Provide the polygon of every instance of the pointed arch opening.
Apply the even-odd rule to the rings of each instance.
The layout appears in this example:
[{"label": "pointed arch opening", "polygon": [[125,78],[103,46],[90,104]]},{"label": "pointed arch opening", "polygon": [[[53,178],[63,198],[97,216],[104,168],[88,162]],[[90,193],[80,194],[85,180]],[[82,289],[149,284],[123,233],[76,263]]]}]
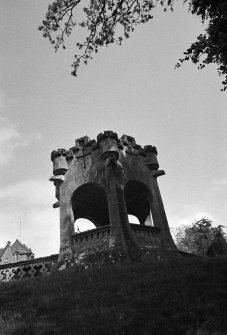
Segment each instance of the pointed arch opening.
[{"label": "pointed arch opening", "polygon": [[109,215],[107,199],[105,190],[99,185],[95,183],[88,183],[79,187],[73,194],[71,202],[72,206],[72,209],[74,217],[74,226],[75,232],[78,232],[104,226],[110,224],[109,219]]},{"label": "pointed arch opening", "polygon": [[125,185],[124,190],[125,199],[128,213],[129,216],[135,216],[138,220],[141,225],[153,225],[153,222],[150,209],[150,205],[149,200],[150,196],[150,192],[147,186],[141,182],[136,180],[131,180]]}]

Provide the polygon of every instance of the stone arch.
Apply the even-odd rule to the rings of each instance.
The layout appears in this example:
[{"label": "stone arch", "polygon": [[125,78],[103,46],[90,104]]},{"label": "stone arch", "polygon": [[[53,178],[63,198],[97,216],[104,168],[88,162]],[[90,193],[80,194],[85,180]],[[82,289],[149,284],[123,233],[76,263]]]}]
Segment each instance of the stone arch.
[{"label": "stone arch", "polygon": [[99,184],[95,183],[86,183],[77,188],[74,192],[71,199],[72,212],[74,219],[74,223],[77,219],[81,219],[81,218],[89,220],[97,227],[101,227],[110,224],[109,219],[109,215],[107,198],[105,190]]},{"label": "stone arch", "polygon": [[126,184],[124,188],[124,192],[125,200],[127,208],[128,215],[132,215],[138,218],[139,221],[141,225],[144,225],[151,213],[150,210],[150,202],[151,196],[149,188],[143,183],[137,180],[131,180],[126,183]]}]

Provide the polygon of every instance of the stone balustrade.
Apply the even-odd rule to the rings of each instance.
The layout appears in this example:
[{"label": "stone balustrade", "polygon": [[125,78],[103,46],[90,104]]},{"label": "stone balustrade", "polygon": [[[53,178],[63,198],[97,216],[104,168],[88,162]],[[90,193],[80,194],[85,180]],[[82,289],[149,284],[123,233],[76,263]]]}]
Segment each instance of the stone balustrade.
[{"label": "stone balustrade", "polygon": [[[97,248],[101,247],[108,246],[110,237],[110,225],[106,225],[98,228],[78,233],[73,234],[73,239],[74,251],[79,254],[84,251],[90,250],[91,251]],[[160,229],[156,227],[143,225],[134,224],[130,224],[131,229],[135,235],[136,240],[140,246],[144,246],[148,245],[152,246],[156,246],[160,244],[159,235]]]},{"label": "stone balustrade", "polygon": [[159,238],[160,229],[156,227],[152,226],[142,225],[134,224],[130,224],[130,226],[133,232],[137,242],[141,247],[147,247],[147,246],[151,247],[155,247],[160,246],[160,236]]},{"label": "stone balustrade", "polygon": [[[57,254],[46,257],[38,258],[32,260],[0,265],[0,282],[6,282],[14,280],[20,280],[28,278],[33,278],[38,277],[51,272],[51,270],[58,260],[58,254]],[[94,229],[78,233],[74,233],[72,237],[73,239],[73,244],[74,252],[78,254],[85,252],[93,252],[97,249],[101,247],[102,248],[108,247],[110,239],[110,224],[105,226],[99,227]],[[146,246],[152,246],[156,247],[160,244],[159,237],[159,233],[160,229],[156,227],[143,225],[134,224],[130,224],[130,227],[133,232],[137,242],[141,247]]]},{"label": "stone balustrade", "polygon": [[58,254],[54,255],[51,255],[51,256],[34,259],[32,260],[19,262],[0,265],[0,282],[6,282],[14,280],[20,280],[28,278],[33,278],[41,276],[50,272],[54,264],[56,264],[58,259]]},{"label": "stone balustrade", "polygon": [[100,227],[90,230],[78,233],[73,234],[72,239],[73,237],[73,247],[74,251],[76,254],[80,254],[84,252],[90,252],[95,251],[95,249],[108,247],[110,238],[110,225],[107,225]]}]

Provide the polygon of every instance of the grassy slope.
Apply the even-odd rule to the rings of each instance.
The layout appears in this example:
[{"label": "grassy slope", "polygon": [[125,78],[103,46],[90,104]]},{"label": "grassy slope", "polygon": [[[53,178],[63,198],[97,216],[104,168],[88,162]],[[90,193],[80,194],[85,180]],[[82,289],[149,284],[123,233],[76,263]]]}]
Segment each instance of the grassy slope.
[{"label": "grassy slope", "polygon": [[201,330],[198,334],[227,334],[227,257],[212,259],[186,259],[168,262],[162,261],[113,265],[93,270],[80,270],[72,269],[37,279],[32,279],[19,282],[0,283],[0,334],[29,334],[122,334],[161,334],[165,335],[196,334],[195,330],[199,328]]}]

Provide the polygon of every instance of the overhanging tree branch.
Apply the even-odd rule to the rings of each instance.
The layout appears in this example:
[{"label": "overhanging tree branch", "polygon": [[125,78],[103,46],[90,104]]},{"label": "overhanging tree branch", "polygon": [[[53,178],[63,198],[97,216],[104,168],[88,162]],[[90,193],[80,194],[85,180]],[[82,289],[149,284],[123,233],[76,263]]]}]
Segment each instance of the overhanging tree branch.
[{"label": "overhanging tree branch", "polygon": [[[159,4],[163,7],[165,12],[168,9],[173,10],[174,0],[83,0],[55,0],[49,6],[45,19],[39,29],[43,32],[43,36],[49,39],[56,52],[61,45],[65,49],[65,37],[70,36],[75,26],[77,25],[82,28],[86,29],[88,35],[83,42],[77,41],[75,59],[72,65],[73,69],[72,74],[76,76],[78,68],[81,62],[87,64],[88,60],[92,58],[93,53],[97,53],[100,47],[114,43],[121,44],[124,38],[129,38],[136,25],[147,22],[153,18],[152,13],[153,8]],[[188,5],[190,12],[201,17],[202,22],[207,21],[208,26],[204,33],[199,35],[197,39],[186,51],[183,58],[175,65],[179,68],[183,62],[191,59],[200,69],[204,68],[207,64],[214,63],[218,65],[218,74],[224,76],[223,85],[223,90],[227,90],[227,0],[181,0]],[[75,13],[80,13],[79,18],[83,13],[85,17],[80,20],[75,20]],[[78,6],[84,4],[82,12]]]}]

